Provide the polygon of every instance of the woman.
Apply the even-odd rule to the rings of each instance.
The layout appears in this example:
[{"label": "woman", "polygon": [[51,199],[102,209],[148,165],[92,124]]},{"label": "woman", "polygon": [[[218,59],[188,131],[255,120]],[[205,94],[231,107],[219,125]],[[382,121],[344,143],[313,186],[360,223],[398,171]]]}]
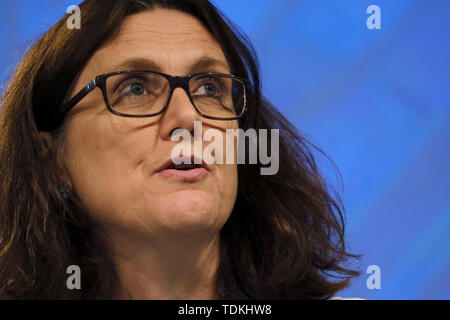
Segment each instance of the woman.
[{"label": "woman", "polygon": [[[82,18],[81,30],[68,30],[65,18],[52,27],[26,54],[4,92],[1,99],[0,188],[0,293],[7,298],[165,299],[325,299],[346,287],[350,278],[358,273],[344,267],[343,262],[352,255],[345,251],[342,209],[339,200],[330,195],[316,165],[309,146],[290,123],[269,103],[261,97],[257,63],[252,47],[207,0],[86,0],[80,6]],[[261,164],[200,163],[193,167],[172,167],[171,152],[177,143],[172,138],[177,128],[193,133],[196,121],[201,121],[204,130],[210,128],[224,135],[227,129],[279,129],[279,171],[273,175],[260,175]],[[72,265],[80,266],[81,289],[68,289],[66,269]],[[182,155],[193,160],[199,155],[194,152]]]}]

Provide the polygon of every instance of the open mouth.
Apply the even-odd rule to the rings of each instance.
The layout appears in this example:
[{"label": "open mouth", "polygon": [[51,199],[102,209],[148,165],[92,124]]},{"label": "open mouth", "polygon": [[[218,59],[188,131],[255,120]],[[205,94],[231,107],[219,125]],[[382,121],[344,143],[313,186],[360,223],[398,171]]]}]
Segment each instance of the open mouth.
[{"label": "open mouth", "polygon": [[[209,171],[208,165],[196,157],[192,156],[190,157],[185,157],[182,162],[183,163],[177,164],[173,163],[171,159],[164,164],[157,172],[160,175],[164,177],[182,181],[195,181],[200,180],[208,175]],[[184,163],[189,162],[191,163]]]},{"label": "open mouth", "polygon": [[206,170],[210,170],[209,169],[206,163],[201,159],[193,155],[189,156],[185,156],[181,158],[181,162],[180,164],[176,164],[170,159],[163,164],[156,172],[160,172],[166,170],[175,170],[186,171],[195,169],[202,168]]},{"label": "open mouth", "polygon": [[202,164],[183,164],[185,163],[179,164],[173,164],[172,162],[172,164],[168,166],[165,170],[173,169],[176,170],[180,170],[185,171],[194,169],[199,168],[204,168]]}]

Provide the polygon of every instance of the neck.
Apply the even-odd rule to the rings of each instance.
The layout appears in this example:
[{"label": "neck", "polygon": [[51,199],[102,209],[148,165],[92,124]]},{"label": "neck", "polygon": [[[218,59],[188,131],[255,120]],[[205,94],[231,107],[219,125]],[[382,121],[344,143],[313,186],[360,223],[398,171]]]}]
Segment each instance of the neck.
[{"label": "neck", "polygon": [[115,234],[112,238],[116,264],[120,282],[115,295],[115,299],[139,299],[146,300],[155,299],[174,300],[181,299],[185,300],[194,299],[204,300],[215,299],[215,278],[219,260],[219,251],[220,241],[219,234],[204,236],[192,235],[185,237],[167,237],[163,240],[154,241],[144,237],[137,239],[136,235],[122,236]]}]

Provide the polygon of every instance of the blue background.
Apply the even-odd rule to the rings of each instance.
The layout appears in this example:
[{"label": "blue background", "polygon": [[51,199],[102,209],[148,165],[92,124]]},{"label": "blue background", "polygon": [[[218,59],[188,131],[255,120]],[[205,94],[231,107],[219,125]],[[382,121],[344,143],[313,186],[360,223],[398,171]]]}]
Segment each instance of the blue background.
[{"label": "blue background", "polygon": [[[343,176],[347,224],[347,239],[350,250],[365,255],[355,266],[364,272],[340,296],[373,299],[450,299],[450,39],[450,0],[348,0],[344,1],[328,0],[261,0],[255,1],[215,0],[215,4],[248,35],[256,47],[260,60],[265,94],[307,137],[321,148],[333,159]],[[26,47],[65,14],[67,6],[81,1],[51,0],[30,0],[10,1],[0,0],[0,81],[4,82]],[[366,7],[376,3],[381,9],[381,30],[369,30],[366,26]],[[370,265],[378,265],[381,270],[381,289],[368,290],[366,268]],[[324,165],[324,172],[329,173],[329,167]]]}]

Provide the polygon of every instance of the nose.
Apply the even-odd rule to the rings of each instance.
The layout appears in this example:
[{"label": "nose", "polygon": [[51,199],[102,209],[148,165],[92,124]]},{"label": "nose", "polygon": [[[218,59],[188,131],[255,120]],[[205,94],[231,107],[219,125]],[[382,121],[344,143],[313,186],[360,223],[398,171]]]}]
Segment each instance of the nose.
[{"label": "nose", "polygon": [[162,138],[170,140],[173,131],[178,128],[182,128],[188,130],[193,136],[194,125],[194,121],[200,120],[200,116],[195,109],[190,100],[186,92],[183,88],[176,88],[173,92],[169,104],[167,108],[163,114],[160,120],[160,133]]}]

